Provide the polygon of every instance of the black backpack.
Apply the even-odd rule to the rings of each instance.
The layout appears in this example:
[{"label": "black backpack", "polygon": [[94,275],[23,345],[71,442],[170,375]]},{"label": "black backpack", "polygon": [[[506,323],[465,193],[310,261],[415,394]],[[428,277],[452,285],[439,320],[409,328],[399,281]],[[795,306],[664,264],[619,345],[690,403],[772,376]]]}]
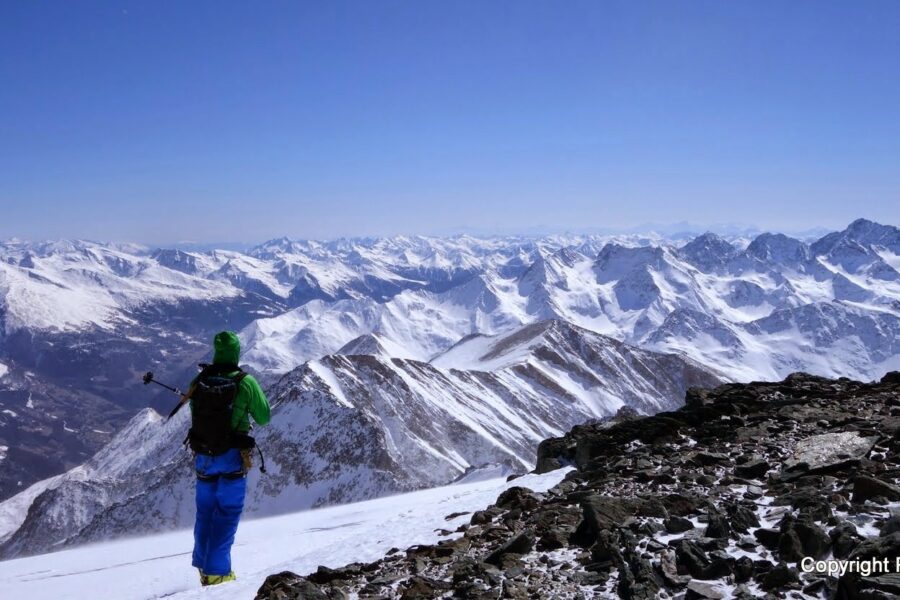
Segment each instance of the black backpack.
[{"label": "black backpack", "polygon": [[[235,365],[210,365],[203,370],[198,377],[191,396],[192,422],[188,437],[190,448],[196,453],[214,456],[222,454],[232,448],[242,445],[237,443],[236,436],[231,426],[234,403],[240,388],[240,384],[246,374]],[[226,374],[238,371],[238,375],[230,376]]]}]

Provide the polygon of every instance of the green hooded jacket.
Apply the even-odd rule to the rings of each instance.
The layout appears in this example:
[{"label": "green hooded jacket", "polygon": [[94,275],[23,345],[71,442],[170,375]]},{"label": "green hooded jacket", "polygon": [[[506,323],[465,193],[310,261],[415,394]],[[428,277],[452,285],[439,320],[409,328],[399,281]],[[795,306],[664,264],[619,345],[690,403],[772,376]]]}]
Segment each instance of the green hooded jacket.
[{"label": "green hooded jacket", "polygon": [[[231,424],[235,431],[246,433],[250,430],[250,415],[257,424],[262,425],[269,423],[271,417],[270,408],[267,399],[258,382],[250,375],[246,375],[241,381],[237,395],[234,402]],[[214,349],[213,364],[238,364],[240,352],[240,340],[234,332],[224,331],[217,334],[214,338]],[[239,371],[234,371],[227,376],[237,375]],[[196,383],[197,377],[191,382],[191,388]]]}]

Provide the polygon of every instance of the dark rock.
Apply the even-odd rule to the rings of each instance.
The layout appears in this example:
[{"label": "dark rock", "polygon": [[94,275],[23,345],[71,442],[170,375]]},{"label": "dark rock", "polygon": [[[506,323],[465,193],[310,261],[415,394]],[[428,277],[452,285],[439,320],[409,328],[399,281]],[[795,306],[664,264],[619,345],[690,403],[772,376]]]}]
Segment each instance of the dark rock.
[{"label": "dark rock", "polygon": [[824,529],[809,521],[801,520],[794,524],[794,528],[801,543],[804,555],[819,559],[824,557],[827,553],[831,545],[831,539]]},{"label": "dark rock", "polygon": [[687,574],[694,578],[702,578],[703,574],[711,562],[706,554],[695,542],[687,540],[681,540],[676,547],[676,563],[679,574]]},{"label": "dark rock", "polygon": [[669,517],[668,511],[664,504],[657,498],[653,497],[645,500],[638,505],[635,514],[641,516],[665,519]]},{"label": "dark rock", "polygon": [[696,513],[701,503],[701,499],[695,497],[691,497],[678,493],[673,493],[662,498],[662,503],[665,507],[670,515],[679,516],[687,516]]},{"label": "dark rock", "polygon": [[728,520],[732,530],[742,533],[747,533],[751,527],[759,527],[760,523],[755,512],[744,506],[737,504],[732,504],[727,507]]},{"label": "dark rock", "polygon": [[892,371],[887,373],[881,378],[880,383],[885,384],[900,385],[900,371]]},{"label": "dark rock", "polygon": [[880,529],[880,536],[886,536],[890,535],[894,533],[900,532],[900,513],[893,513],[889,519],[883,523]]},{"label": "dark rock", "polygon": [[509,598],[513,600],[527,600],[529,596],[527,588],[523,583],[514,581],[508,579],[502,582],[502,593],[500,597],[505,598]]},{"label": "dark rock", "polygon": [[710,396],[710,390],[693,387],[687,390],[685,397],[685,406],[692,408],[701,408],[712,403]]},{"label": "dark rock", "polygon": [[800,561],[804,556],[804,552],[802,543],[794,527],[790,527],[782,532],[779,539],[778,552],[781,560],[791,562]]},{"label": "dark rock", "polygon": [[858,578],[857,587],[860,598],[895,599],[900,597],[900,573],[894,572]]},{"label": "dark rock", "polygon": [[851,553],[859,544],[862,538],[858,535],[856,527],[852,524],[848,523],[844,523],[830,530],[829,535],[832,542],[833,553],[835,558],[840,559],[847,558]]},{"label": "dark rock", "polygon": [[708,518],[708,524],[705,533],[706,537],[715,538],[728,538],[731,533],[731,527],[728,520],[724,515],[717,513],[711,513]]},{"label": "dark rock", "polygon": [[730,541],[725,538],[719,538],[699,537],[694,540],[704,551],[710,552],[726,549]]},{"label": "dark rock", "polygon": [[869,476],[862,475],[853,478],[853,494],[852,499],[854,503],[861,503],[874,498],[881,496],[890,501],[895,501],[900,500],[900,487]]},{"label": "dark rock", "polygon": [[347,597],[344,593],[331,590],[329,594],[320,586],[292,572],[287,571],[268,576],[258,591],[255,600],[336,600]]},{"label": "dark rock", "polygon": [[778,549],[781,533],[779,530],[768,528],[762,528],[755,530],[753,534],[756,539],[766,548],[773,551]]},{"label": "dark rock", "polygon": [[455,512],[445,516],[445,520],[449,521],[464,515],[469,514],[468,512]]},{"label": "dark rock", "polygon": [[743,556],[736,560],[733,570],[736,582],[740,583],[744,583],[750,580],[754,574],[754,565],[752,560],[748,556]]},{"label": "dark rock", "polygon": [[570,536],[571,536],[571,532],[557,528],[553,528],[542,531],[536,547],[540,550],[553,550],[565,547]]},{"label": "dark rock", "polygon": [[841,577],[838,583],[838,597],[854,599],[873,599],[896,598],[900,593],[900,573],[895,572],[896,559],[900,556],[900,533],[894,533],[889,535],[863,540],[847,559],[853,561],[870,561],[874,563],[883,564],[887,567],[864,577],[857,573],[848,573]]},{"label": "dark rock", "polygon": [[824,521],[831,517],[832,511],[828,497],[817,489],[813,487],[799,487],[792,491],[777,497],[773,504],[777,506],[785,506],[789,505],[795,508],[799,511],[801,517],[816,521]]},{"label": "dark rock", "polygon": [[491,522],[491,517],[486,511],[480,510],[474,512],[470,520],[470,524],[475,525],[482,525],[487,524]]},{"label": "dark rock", "polygon": [[791,584],[799,583],[799,574],[797,570],[789,567],[786,564],[782,563],[773,568],[763,576],[760,582],[760,586],[765,590],[774,590],[783,588]]},{"label": "dark rock", "polygon": [[666,531],[673,534],[682,533],[694,529],[694,524],[689,520],[685,518],[677,516],[673,516],[663,522]]},{"label": "dark rock", "polygon": [[648,561],[642,558],[635,551],[628,551],[625,555],[623,564],[620,569],[617,591],[620,598],[624,600],[656,600],[661,585],[661,581]]},{"label": "dark rock", "polygon": [[503,557],[509,554],[525,554],[533,549],[535,541],[535,536],[532,531],[526,530],[509,540],[485,558],[484,562],[491,564],[497,565],[501,564]]},{"label": "dark rock", "polygon": [[360,567],[357,563],[356,565],[349,565],[340,569],[333,569],[323,566],[318,566],[317,571],[305,577],[310,581],[317,584],[327,584],[337,580],[343,580],[350,579],[358,575],[361,571]]},{"label": "dark rock", "polygon": [[757,500],[763,497],[764,491],[761,487],[754,485],[748,485],[747,490],[744,494],[744,498],[751,500]]},{"label": "dark rock", "polygon": [[477,566],[478,563],[473,559],[468,557],[462,557],[450,567],[450,573],[452,581],[456,584],[467,581],[473,580],[478,574],[479,570]]},{"label": "dark rock", "polygon": [[716,484],[717,480],[715,477],[708,475],[702,475],[697,478],[696,482],[700,485],[710,487]]},{"label": "dark rock", "polygon": [[414,576],[402,586],[401,600],[422,600],[434,598],[444,591],[448,590],[451,587],[445,582],[420,576]]},{"label": "dark rock", "polygon": [[532,510],[539,505],[539,501],[532,491],[525,488],[516,486],[508,489],[501,493],[494,504],[498,507],[508,509],[513,509],[518,508],[527,511]]},{"label": "dark rock", "polygon": [[820,597],[825,590],[827,586],[827,579],[817,579],[812,582],[806,585],[802,588],[802,592],[806,595],[816,597]]},{"label": "dark rock", "polygon": [[753,461],[737,466],[734,470],[736,476],[749,479],[758,479],[764,476],[771,468],[770,464],[764,460],[753,460]]},{"label": "dark rock", "polygon": [[707,580],[721,579],[727,577],[733,573],[732,565],[734,561],[733,559],[718,557],[710,561],[710,563],[702,572],[701,578]]},{"label": "dark rock", "polygon": [[727,454],[701,451],[696,454],[693,459],[696,462],[701,465],[714,465],[729,462],[729,458]]},{"label": "dark rock", "polygon": [[635,514],[636,501],[597,495],[593,495],[583,500],[581,504],[583,512],[582,520],[572,537],[572,543],[587,548],[593,544],[601,530],[614,528],[625,524],[626,520]]},{"label": "dark rock", "polygon": [[604,530],[599,533],[596,543],[591,547],[591,560],[596,564],[620,565],[625,561],[620,550],[622,545],[621,541],[621,537],[618,532],[608,530]]}]

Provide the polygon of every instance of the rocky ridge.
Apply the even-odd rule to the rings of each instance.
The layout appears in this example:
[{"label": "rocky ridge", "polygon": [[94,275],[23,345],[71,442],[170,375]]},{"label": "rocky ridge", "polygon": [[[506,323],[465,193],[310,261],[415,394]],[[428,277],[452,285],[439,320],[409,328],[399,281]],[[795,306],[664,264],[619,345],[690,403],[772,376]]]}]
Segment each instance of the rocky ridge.
[{"label": "rocky ridge", "polygon": [[888,599],[900,594],[900,573],[803,573],[802,558],[856,561],[870,559],[894,562],[900,552],[900,373],[893,371],[877,383],[825,379],[797,372],[778,383],[727,384],[711,390],[690,389],[683,409],[642,418],[626,411],[613,419],[577,426],[563,437],[545,440],[539,447],[537,471],[544,472],[569,464],[577,467],[558,485],[542,495],[515,486],[437,544],[392,551],[379,561],[301,575],[285,572],[270,576],[259,590],[257,600],[365,598],[707,598],[815,598]]}]

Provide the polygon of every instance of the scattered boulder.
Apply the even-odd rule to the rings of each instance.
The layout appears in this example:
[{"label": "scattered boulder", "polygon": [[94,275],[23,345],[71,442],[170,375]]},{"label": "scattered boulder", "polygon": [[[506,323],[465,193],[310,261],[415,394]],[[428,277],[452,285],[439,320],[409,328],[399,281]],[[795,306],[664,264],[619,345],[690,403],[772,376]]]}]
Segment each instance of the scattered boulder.
[{"label": "scattered boulder", "polygon": [[690,520],[683,517],[673,516],[664,521],[663,526],[668,533],[682,533],[694,529],[694,525]]},{"label": "scattered boulder", "polygon": [[587,549],[595,542],[600,531],[619,527],[635,514],[637,501],[597,495],[592,495],[581,502],[583,513],[583,518],[572,537],[572,542]]},{"label": "scattered boulder", "polygon": [[862,503],[866,501],[881,497],[889,501],[895,501],[900,500],[900,487],[870,476],[862,475],[853,478],[853,494],[852,499],[854,503]]},{"label": "scattered boulder", "polygon": [[705,533],[706,537],[713,538],[728,538],[731,533],[731,526],[729,521],[723,514],[715,513],[709,514],[707,527]]},{"label": "scattered boulder", "polygon": [[781,563],[769,571],[761,578],[760,587],[765,590],[769,591],[781,589],[790,585],[799,583],[799,574],[797,570],[793,568],[789,568],[786,564]]},{"label": "scattered boulder", "polygon": [[721,600],[725,598],[725,594],[717,589],[709,583],[693,580],[687,585],[687,589],[683,600]]},{"label": "scattered boulder", "polygon": [[889,598],[896,598],[900,593],[900,574],[893,569],[897,559],[900,555],[900,533],[894,533],[889,535],[868,539],[860,543],[849,557],[849,561],[872,561],[886,564],[888,569],[864,576],[858,573],[847,573],[841,577],[838,583],[838,594],[846,598],[872,598],[876,599]]},{"label": "scattered boulder", "polygon": [[779,546],[781,535],[781,531],[770,528],[760,528],[755,530],[753,534],[756,539],[766,548],[770,550],[776,550]]},{"label": "scattered boulder", "polygon": [[502,564],[502,560],[506,555],[513,554],[524,554],[530,551],[534,547],[535,537],[533,531],[527,530],[514,537],[504,544],[485,558],[484,562],[490,564],[498,565]]},{"label": "scattered boulder", "polygon": [[791,458],[784,463],[783,478],[789,480],[802,475],[810,475],[816,473],[826,473],[846,466],[853,463],[857,463],[869,453],[877,441],[877,436],[863,436],[860,432],[850,431],[846,432],[829,433],[807,437],[799,441]]},{"label": "scattered boulder", "polygon": [[734,471],[736,476],[749,479],[758,479],[763,477],[772,468],[769,462],[765,460],[757,459],[735,467]]}]

